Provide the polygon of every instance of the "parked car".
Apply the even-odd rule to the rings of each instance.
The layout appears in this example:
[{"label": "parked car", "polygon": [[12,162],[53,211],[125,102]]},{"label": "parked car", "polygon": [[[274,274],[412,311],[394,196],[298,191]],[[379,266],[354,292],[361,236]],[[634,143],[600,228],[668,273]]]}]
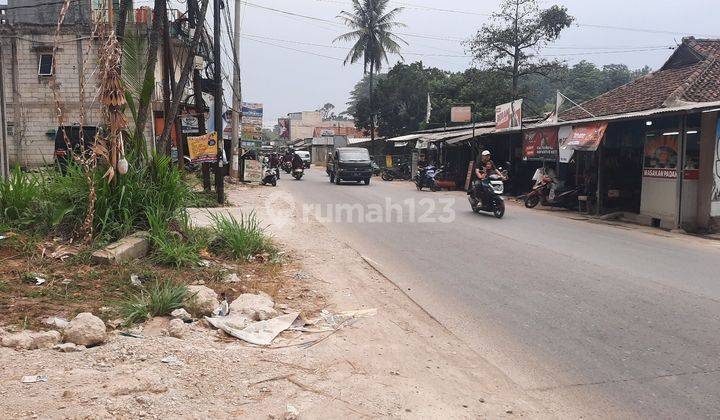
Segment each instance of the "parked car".
[{"label": "parked car", "polygon": [[338,185],[343,181],[363,182],[369,186],[373,170],[368,150],[364,148],[348,147],[335,149],[328,164],[327,170],[330,177],[330,181]]},{"label": "parked car", "polygon": [[311,156],[309,151],[296,151],[295,153],[299,156],[300,156],[303,161],[305,169],[306,168],[310,168],[311,164]]}]

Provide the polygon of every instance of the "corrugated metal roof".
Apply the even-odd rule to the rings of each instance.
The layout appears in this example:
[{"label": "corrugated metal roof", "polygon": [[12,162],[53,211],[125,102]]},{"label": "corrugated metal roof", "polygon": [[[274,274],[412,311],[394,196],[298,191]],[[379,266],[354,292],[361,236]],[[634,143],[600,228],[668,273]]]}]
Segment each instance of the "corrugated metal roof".
[{"label": "corrugated metal roof", "polygon": [[405,135],[386,139],[386,142],[400,142],[416,140],[422,136],[421,134],[408,134],[410,135]]}]

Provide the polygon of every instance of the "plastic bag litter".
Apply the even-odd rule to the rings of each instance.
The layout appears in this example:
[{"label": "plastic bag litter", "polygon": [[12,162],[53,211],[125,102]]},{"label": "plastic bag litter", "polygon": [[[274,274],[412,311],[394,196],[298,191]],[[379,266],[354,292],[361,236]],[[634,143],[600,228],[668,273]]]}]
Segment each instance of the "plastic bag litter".
[{"label": "plastic bag litter", "polygon": [[46,375],[30,375],[28,376],[23,376],[21,380],[22,383],[28,383],[47,382],[48,380],[48,376]]},{"label": "plastic bag litter", "polygon": [[232,336],[252,344],[259,345],[270,345],[275,338],[282,332],[288,329],[299,315],[299,312],[283,315],[268,320],[255,322],[243,327],[243,323],[239,322],[244,317],[236,317],[232,316],[224,317],[206,317],[205,319],[216,328],[220,329]]}]

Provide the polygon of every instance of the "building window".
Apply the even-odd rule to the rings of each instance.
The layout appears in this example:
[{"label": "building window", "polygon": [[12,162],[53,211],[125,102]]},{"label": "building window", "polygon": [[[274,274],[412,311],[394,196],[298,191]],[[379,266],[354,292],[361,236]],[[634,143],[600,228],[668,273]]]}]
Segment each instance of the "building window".
[{"label": "building window", "polygon": [[51,76],[53,73],[53,55],[48,53],[43,53],[39,55],[38,76]]}]

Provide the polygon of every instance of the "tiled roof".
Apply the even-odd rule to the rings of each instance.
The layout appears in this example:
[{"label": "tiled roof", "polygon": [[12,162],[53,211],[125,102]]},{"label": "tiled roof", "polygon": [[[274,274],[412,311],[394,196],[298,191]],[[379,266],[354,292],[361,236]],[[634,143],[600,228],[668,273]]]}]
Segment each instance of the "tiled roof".
[{"label": "tiled roof", "polygon": [[[698,40],[688,37],[676,51],[689,46],[691,57],[699,57],[688,62],[685,56],[674,61],[675,53],[662,69],[617,88],[581,104],[586,109],[596,116],[615,115],[661,108],[687,102],[705,102],[720,101],[720,40]],[[591,117],[588,113],[577,107],[573,107],[560,114],[560,121],[570,121]]]}]

